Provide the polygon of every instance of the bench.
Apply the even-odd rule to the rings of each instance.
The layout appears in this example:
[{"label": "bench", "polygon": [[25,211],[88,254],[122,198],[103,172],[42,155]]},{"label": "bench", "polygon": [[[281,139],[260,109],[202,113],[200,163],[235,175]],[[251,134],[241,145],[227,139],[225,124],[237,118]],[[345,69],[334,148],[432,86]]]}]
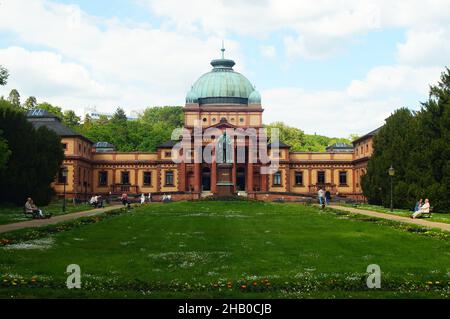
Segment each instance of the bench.
[{"label": "bench", "polygon": [[422,213],[421,216],[428,218],[432,217],[433,206],[432,208],[431,205],[428,213]]}]

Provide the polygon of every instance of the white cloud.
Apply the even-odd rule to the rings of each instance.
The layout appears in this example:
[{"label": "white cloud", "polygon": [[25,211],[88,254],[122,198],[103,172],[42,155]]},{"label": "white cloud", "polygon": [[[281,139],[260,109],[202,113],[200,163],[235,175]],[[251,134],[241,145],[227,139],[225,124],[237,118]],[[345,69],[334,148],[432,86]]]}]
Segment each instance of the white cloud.
[{"label": "white cloud", "polygon": [[428,94],[429,85],[435,83],[439,78],[442,69],[438,67],[419,67],[415,68],[408,66],[378,66],[369,71],[365,79],[352,81],[346,92],[348,96],[356,99],[361,98],[374,98],[392,95],[401,95],[409,92],[425,96]]},{"label": "white cloud", "polygon": [[446,0],[399,0],[395,1],[387,0],[369,0],[365,1],[351,0],[332,1],[328,0],[284,0],[251,1],[195,0],[182,2],[175,0],[166,0],[162,2],[157,0],[139,0],[153,12],[168,19],[181,32],[185,30],[222,35],[232,33],[264,37],[273,32],[281,30],[290,30],[294,34],[285,38],[284,42],[288,55],[292,58],[298,56],[309,58],[324,58],[337,51],[350,42],[355,35],[363,35],[371,31],[383,28],[399,27],[407,29],[426,26],[439,26],[448,25],[450,13],[450,2]]},{"label": "white cloud", "polygon": [[420,100],[414,100],[413,105],[405,105],[405,95],[426,99],[429,85],[436,83],[442,70],[438,68],[415,68],[400,66],[381,66],[373,69],[368,73],[365,79],[352,81],[344,90],[336,91],[331,90],[325,91],[306,91],[299,88],[282,88],[266,90],[262,92],[266,121],[282,121],[290,125],[301,128],[308,133],[315,133],[333,136],[341,136],[345,137],[352,133],[363,134],[382,125],[384,121],[395,109],[401,107],[418,108]]},{"label": "white cloud", "polygon": [[276,57],[276,48],[273,46],[262,46],[260,47],[261,53],[262,55],[267,58],[272,58]]},{"label": "white cloud", "polygon": [[[6,94],[12,84],[31,95],[36,95],[67,107],[76,108],[95,105],[101,110],[110,111],[119,105],[131,109],[150,105],[181,104],[190,86],[202,73],[210,70],[209,60],[220,55],[221,38],[213,36],[201,38],[157,28],[144,24],[126,24],[115,19],[107,20],[91,16],[82,11],[78,6],[58,4],[44,0],[8,0],[2,3],[0,13],[0,30],[16,34],[20,41],[48,49],[37,52],[20,52],[21,56],[28,61],[22,67],[17,57],[12,58],[17,48],[9,48],[3,52],[5,60],[0,62],[10,69],[13,78],[7,88],[0,89],[0,94]],[[227,41],[227,52],[239,61],[242,61],[239,46],[235,41]],[[25,67],[35,76],[33,81],[25,71]],[[245,67],[241,63],[236,66],[236,70],[242,71]],[[83,97],[77,99],[80,92],[84,92]]]},{"label": "white cloud", "polygon": [[[33,95],[40,99],[81,112],[84,107],[97,106],[100,111],[112,112],[115,107],[121,106],[129,111],[151,105],[178,105],[183,103],[185,93],[199,76],[210,69],[208,62],[219,55],[220,41],[229,34],[246,35],[263,39],[266,45],[259,47],[261,55],[268,58],[280,57],[280,50],[266,40],[276,33],[282,39],[289,58],[325,58],[345,48],[354,37],[382,28],[406,28],[406,40],[397,47],[398,65],[373,67],[363,79],[354,79],[344,90],[308,91],[297,88],[268,89],[262,92],[266,122],[280,120],[310,132],[346,136],[350,133],[363,133],[382,124],[385,117],[396,108],[405,105],[405,97],[426,97],[428,85],[436,82],[444,64],[450,55],[449,38],[450,2],[441,0],[357,1],[343,0],[339,1],[323,0],[256,1],[194,0],[188,2],[139,0],[164,19],[161,26],[95,17],[84,12],[76,5],[59,4],[49,0],[3,0],[0,6],[0,31],[17,36],[16,43],[25,43],[27,48],[9,47],[0,50],[0,63],[11,71],[10,85],[0,89],[0,94],[7,95],[11,88],[18,88],[24,97]],[[246,74],[242,50],[237,42],[226,40],[227,55],[238,61],[236,70]]]},{"label": "white cloud", "polygon": [[397,49],[397,57],[399,62],[402,63],[414,65],[433,65],[448,66],[450,62],[450,41],[449,43],[450,35],[450,25],[447,27],[434,27],[418,29],[414,29],[407,32],[406,42],[398,44]]}]

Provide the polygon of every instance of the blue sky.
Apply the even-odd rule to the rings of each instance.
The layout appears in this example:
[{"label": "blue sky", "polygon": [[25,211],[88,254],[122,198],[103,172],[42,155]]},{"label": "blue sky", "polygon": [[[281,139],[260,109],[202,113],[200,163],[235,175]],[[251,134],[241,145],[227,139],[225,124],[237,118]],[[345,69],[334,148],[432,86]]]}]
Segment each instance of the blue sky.
[{"label": "blue sky", "polygon": [[153,105],[183,105],[186,92],[199,76],[210,69],[209,62],[220,55],[221,40],[225,40],[226,56],[236,61],[236,70],[248,77],[261,93],[265,110],[264,122],[283,121],[306,132],[345,137],[351,134],[363,134],[383,124],[384,119],[397,108],[405,106],[416,110],[427,97],[428,85],[437,82],[440,74],[449,63],[450,7],[449,1],[433,0],[428,1],[346,0],[334,3],[323,0],[247,1],[203,0],[182,1],[132,0],[3,0],[0,6],[0,64],[8,68],[11,74],[8,85],[0,89],[0,95],[7,95],[12,88],[18,89],[23,99],[29,96],[74,110],[81,115],[91,108],[110,113],[119,105],[131,113]]}]

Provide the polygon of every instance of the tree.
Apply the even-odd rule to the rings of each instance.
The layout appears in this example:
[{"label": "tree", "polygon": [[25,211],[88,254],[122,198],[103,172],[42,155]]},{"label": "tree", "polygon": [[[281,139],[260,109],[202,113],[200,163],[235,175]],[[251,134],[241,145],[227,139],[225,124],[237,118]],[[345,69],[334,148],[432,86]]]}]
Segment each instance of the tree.
[{"label": "tree", "polygon": [[19,108],[21,107],[20,100],[20,96],[19,92],[15,89],[12,89],[10,93],[9,94],[8,101],[15,107]]},{"label": "tree", "polygon": [[0,65],[0,86],[3,86],[7,84],[7,79],[8,81],[9,74],[7,69]]},{"label": "tree", "polygon": [[44,127],[35,130],[32,125],[26,118],[24,114],[7,101],[0,101],[0,127],[3,131],[3,137],[7,142],[11,152],[7,165],[7,169],[0,171],[0,202],[11,202],[22,206],[27,197],[32,197],[38,205],[44,205],[49,202],[53,194],[51,186],[63,160],[64,156],[60,138],[57,134]]},{"label": "tree", "polygon": [[115,123],[122,123],[127,121],[127,117],[125,111],[120,107],[118,107],[112,117],[111,121]]},{"label": "tree", "polygon": [[76,126],[80,125],[81,118],[78,116],[77,116],[75,112],[71,110],[65,110],[63,114],[63,123],[72,128],[76,127]]},{"label": "tree", "polygon": [[2,132],[0,129],[0,171],[4,169],[6,165],[11,153],[8,147],[7,141],[2,137]]},{"label": "tree", "polygon": [[27,110],[35,109],[37,106],[38,105],[37,100],[34,96],[29,96],[31,97],[28,97],[23,106]]},{"label": "tree", "polygon": [[42,102],[44,103],[40,103],[35,107],[38,109],[45,110],[51,113],[57,117],[62,121],[64,119],[64,115],[61,108],[57,106],[53,106],[53,105],[47,102]]},{"label": "tree", "polygon": [[305,136],[304,132],[297,128],[291,127],[281,122],[277,122],[264,126],[267,130],[267,135],[271,141],[271,129],[279,129],[279,141],[285,143],[291,146],[292,150],[301,150],[305,144]]},{"label": "tree", "polygon": [[363,191],[370,203],[388,206],[390,201],[390,181],[386,171],[392,164],[396,171],[394,179],[394,206],[401,208],[412,208],[419,198],[429,198],[432,205],[436,211],[446,212],[450,211],[450,157],[450,70],[448,69],[442,75],[439,84],[431,87],[429,100],[422,104],[421,111],[413,112],[404,108],[397,110],[387,119],[385,124],[374,138],[374,153],[368,164],[367,171],[362,180]]}]

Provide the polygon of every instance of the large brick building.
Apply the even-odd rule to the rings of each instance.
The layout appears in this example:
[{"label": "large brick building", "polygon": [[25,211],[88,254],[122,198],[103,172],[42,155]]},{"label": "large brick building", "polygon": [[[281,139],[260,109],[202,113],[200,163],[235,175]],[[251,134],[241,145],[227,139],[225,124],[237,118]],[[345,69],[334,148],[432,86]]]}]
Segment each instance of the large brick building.
[{"label": "large brick building", "polygon": [[[185,140],[183,152],[177,153],[186,160],[180,162],[171,152],[179,141],[169,141],[159,146],[156,152],[118,152],[107,142],[95,143],[66,127],[54,116],[45,111],[35,110],[28,113],[29,120],[36,126],[45,125],[59,134],[65,151],[65,158],[62,169],[68,169],[67,179],[60,172],[54,184],[54,188],[58,194],[62,194],[65,183],[67,196],[83,198],[92,194],[120,194],[124,192],[131,194],[151,193],[155,199],[164,194],[171,194],[173,199],[194,199],[206,196],[227,196],[237,194],[253,198],[270,200],[282,197],[287,200],[315,194],[320,187],[341,195],[356,198],[362,198],[360,179],[365,172],[368,160],[373,152],[372,141],[374,131],[354,141],[353,146],[339,144],[328,147],[326,152],[292,152],[289,146],[280,142],[275,152],[275,144],[264,145],[271,161],[252,160],[255,150],[249,137],[239,138],[239,132],[254,129],[257,139],[266,142],[259,130],[262,126],[263,109],[260,95],[247,78],[233,70],[234,61],[223,58],[211,61],[213,69],[199,78],[188,93],[184,110]],[[197,160],[209,144],[218,146],[212,150],[212,161]],[[276,162],[277,166],[268,174],[263,170]],[[203,134],[212,129],[216,132],[213,137]],[[236,160],[239,146],[241,150],[241,161]],[[200,145],[192,143],[199,135]],[[221,134],[238,131],[237,135]]]}]

